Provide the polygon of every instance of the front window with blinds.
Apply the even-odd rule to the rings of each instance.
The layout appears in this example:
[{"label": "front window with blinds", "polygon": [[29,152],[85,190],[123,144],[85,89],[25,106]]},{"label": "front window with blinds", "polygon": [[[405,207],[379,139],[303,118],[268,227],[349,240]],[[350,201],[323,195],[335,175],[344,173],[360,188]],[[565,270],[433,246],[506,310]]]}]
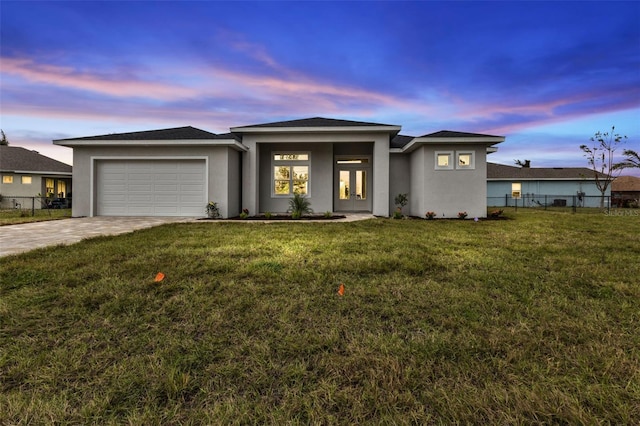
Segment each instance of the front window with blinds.
[{"label": "front window with blinds", "polygon": [[309,195],[310,157],[310,153],[288,152],[273,153],[272,160],[272,167],[273,173],[272,177],[273,187],[272,196],[290,196],[294,194]]}]

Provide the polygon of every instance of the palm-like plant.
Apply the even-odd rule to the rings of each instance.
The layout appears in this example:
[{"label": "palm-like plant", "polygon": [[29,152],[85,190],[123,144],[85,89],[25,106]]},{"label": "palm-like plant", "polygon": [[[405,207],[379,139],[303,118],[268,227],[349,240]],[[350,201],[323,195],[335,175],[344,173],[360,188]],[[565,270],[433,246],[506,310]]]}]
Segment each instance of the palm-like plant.
[{"label": "palm-like plant", "polygon": [[629,150],[624,150],[623,155],[628,158],[623,161],[614,165],[614,169],[636,168],[640,168],[640,156],[637,151]]},{"label": "palm-like plant", "polygon": [[311,204],[309,200],[305,198],[302,194],[295,193],[293,198],[289,199],[289,207],[288,212],[291,212],[293,219],[299,219],[302,215],[307,214],[313,213],[313,211],[310,207]]}]

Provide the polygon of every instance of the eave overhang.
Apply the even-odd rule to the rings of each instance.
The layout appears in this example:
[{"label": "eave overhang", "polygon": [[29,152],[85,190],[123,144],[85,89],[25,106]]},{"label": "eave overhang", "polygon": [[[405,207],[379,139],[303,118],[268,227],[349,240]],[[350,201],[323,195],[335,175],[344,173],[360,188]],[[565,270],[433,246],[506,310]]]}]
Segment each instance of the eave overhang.
[{"label": "eave overhang", "polygon": [[497,136],[484,136],[482,137],[419,137],[415,138],[402,148],[402,152],[409,153],[424,145],[439,145],[443,144],[452,145],[471,145],[469,144],[485,145],[489,150],[492,145],[503,142],[505,141],[505,137]]},{"label": "eave overhang", "polygon": [[72,176],[72,172],[49,171],[23,170],[14,170],[2,169],[0,172],[3,173],[24,174],[37,175],[45,175],[68,176]]},{"label": "eave overhang", "polygon": [[401,130],[401,126],[394,126],[376,125],[374,126],[329,126],[307,127],[258,127],[260,126],[236,127],[230,128],[231,133],[244,134],[281,134],[304,133],[322,133],[326,134],[331,133],[382,133],[395,135]]},{"label": "eave overhang", "polygon": [[188,147],[192,146],[197,147],[228,147],[240,151],[245,152],[250,149],[233,138],[228,139],[201,139],[167,140],[76,140],[70,139],[54,140],[52,144],[69,147],[148,147],[152,146],[161,147],[169,146]]}]

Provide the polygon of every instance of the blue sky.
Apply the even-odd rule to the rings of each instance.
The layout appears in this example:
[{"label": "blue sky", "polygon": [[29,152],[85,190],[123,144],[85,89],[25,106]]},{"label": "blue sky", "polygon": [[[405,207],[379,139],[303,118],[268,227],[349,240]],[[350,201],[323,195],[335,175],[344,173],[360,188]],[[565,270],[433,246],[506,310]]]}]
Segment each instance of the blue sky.
[{"label": "blue sky", "polygon": [[71,164],[71,149],[51,145],[51,139],[192,125],[216,133],[228,132],[229,127],[282,120],[319,116],[403,125],[402,134],[416,136],[444,129],[503,135],[508,139],[489,160],[511,165],[515,159],[531,159],[533,167],[586,166],[586,161],[578,147],[596,132],[612,129],[629,137],[626,147],[640,151],[640,2],[206,2],[20,2],[0,1],[0,53],[1,125],[12,145],[30,148]]}]

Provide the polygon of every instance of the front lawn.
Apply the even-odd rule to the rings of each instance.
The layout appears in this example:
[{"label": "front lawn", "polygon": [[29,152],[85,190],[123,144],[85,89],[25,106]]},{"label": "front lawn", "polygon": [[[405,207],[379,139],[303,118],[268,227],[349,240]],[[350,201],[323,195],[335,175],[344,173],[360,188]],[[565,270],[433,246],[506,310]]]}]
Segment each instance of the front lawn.
[{"label": "front lawn", "polygon": [[[0,418],[8,424],[442,424],[463,423],[488,424],[640,424],[640,221],[638,217],[520,211],[507,214],[512,220],[488,221],[371,220],[351,223],[271,223],[205,222],[167,225],[119,236],[94,238],[74,245],[44,249],[0,259]],[[158,271],[166,274],[163,281],[153,282]],[[346,287],[343,297],[336,293],[341,282]]]},{"label": "front lawn", "polygon": [[38,222],[52,220],[62,219],[71,217],[71,209],[33,209],[35,210],[27,209],[2,209],[0,212],[0,226],[5,225],[11,225],[32,222]]}]

